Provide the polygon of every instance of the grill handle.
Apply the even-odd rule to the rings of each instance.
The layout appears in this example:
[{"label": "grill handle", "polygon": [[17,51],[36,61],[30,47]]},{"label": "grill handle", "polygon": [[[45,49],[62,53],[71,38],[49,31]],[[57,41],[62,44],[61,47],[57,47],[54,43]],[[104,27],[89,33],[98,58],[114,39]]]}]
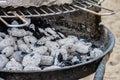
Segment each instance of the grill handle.
[{"label": "grill handle", "polygon": [[26,18],[24,18],[18,14],[14,11],[13,12],[9,12],[11,13],[18,18],[24,23],[22,24],[16,25],[12,25],[10,24],[1,17],[0,18],[1,21],[8,27],[21,27],[28,26],[30,23],[29,22],[24,19]]},{"label": "grill handle", "polygon": [[100,16],[107,16],[112,15],[118,12],[118,11],[111,10],[106,8],[95,5],[93,6],[95,6],[108,11],[109,12],[104,13],[100,13],[90,10],[86,8],[81,7],[77,5],[74,5],[74,7],[78,7],[77,8],[90,13]]},{"label": "grill handle", "polygon": [[[99,5],[103,2],[104,2],[104,0],[96,0],[98,3],[95,3],[94,1],[91,1],[91,0],[83,0],[80,2],[80,1],[75,0],[75,3],[78,3],[73,5],[75,7],[79,9],[94,14],[94,15],[98,15],[98,16],[109,16],[109,15],[112,15],[120,11],[120,10],[113,10],[103,7]],[[95,11],[92,11],[92,10],[88,9],[89,7],[87,5],[89,5],[91,7],[91,6],[94,6],[100,9],[106,10],[107,12],[104,13],[99,13]],[[84,7],[79,6],[77,4],[80,4],[81,5],[82,2],[82,6],[84,6]],[[86,5],[86,4],[88,4]]]}]

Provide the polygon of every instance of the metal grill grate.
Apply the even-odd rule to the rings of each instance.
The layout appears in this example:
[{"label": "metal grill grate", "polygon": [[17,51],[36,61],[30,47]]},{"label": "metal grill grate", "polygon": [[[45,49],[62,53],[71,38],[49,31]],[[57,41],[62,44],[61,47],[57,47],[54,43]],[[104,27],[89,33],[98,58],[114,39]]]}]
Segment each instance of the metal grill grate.
[{"label": "metal grill grate", "polygon": [[[64,5],[60,6],[56,6],[48,7],[44,6],[46,7],[34,8],[36,7],[32,8],[23,8],[21,9],[19,8],[15,10],[16,12],[16,14],[18,14],[24,17],[37,17],[46,16],[55,15],[68,13],[73,12],[79,10],[79,9],[71,5]],[[4,9],[0,9],[0,17],[4,18],[8,18],[17,17],[15,15],[11,15],[11,12],[8,11],[7,13]]]},{"label": "metal grill grate", "polygon": [[[84,0],[76,1],[76,0],[72,3],[74,4],[67,5],[69,4],[65,4],[60,6],[55,5],[57,6],[49,6],[51,7],[46,6],[38,7],[39,8],[33,7],[27,8],[21,7],[23,8],[17,8],[12,11],[10,9],[6,10],[7,9],[0,8],[0,19],[3,23],[9,27],[21,27],[29,24],[24,18],[39,17],[46,16],[55,15],[69,13],[74,12],[79,10],[83,10],[91,13],[97,15],[101,16],[102,15],[110,15],[115,13],[115,11],[104,8],[100,6],[96,3],[90,0]],[[18,18],[24,23],[20,25],[12,25],[7,23],[4,18],[9,18],[7,19],[14,18],[16,17]],[[93,6],[95,6],[99,8],[104,9],[110,12],[109,13],[105,13],[101,14],[103,13],[98,13],[94,11],[91,11],[89,8]]]}]

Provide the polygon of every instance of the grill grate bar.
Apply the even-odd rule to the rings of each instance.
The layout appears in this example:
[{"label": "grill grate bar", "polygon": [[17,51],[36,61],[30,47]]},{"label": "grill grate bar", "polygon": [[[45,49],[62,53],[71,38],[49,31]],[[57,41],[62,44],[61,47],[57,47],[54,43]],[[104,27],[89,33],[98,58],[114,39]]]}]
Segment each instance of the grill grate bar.
[{"label": "grill grate bar", "polygon": [[[21,16],[25,16],[25,15],[20,9],[19,12],[19,13],[23,15]],[[9,17],[10,17],[10,16],[9,15]]]},{"label": "grill grate bar", "polygon": [[31,15],[33,14],[29,11],[27,10],[26,9],[27,13],[29,13]]},{"label": "grill grate bar", "polygon": [[40,8],[40,10],[46,14],[47,14],[49,13],[44,10],[45,9]]},{"label": "grill grate bar", "polygon": [[[68,5],[54,6],[53,8],[55,9],[53,9],[49,7],[41,8],[43,7],[37,8],[32,8],[33,10],[36,14],[32,14],[29,10],[29,8],[25,10],[23,10],[18,8],[17,10],[19,14],[20,13],[21,16],[26,17],[38,17],[42,16],[40,17],[44,16],[55,15],[66,13],[75,12],[73,11],[78,11],[79,9],[79,8],[74,6],[74,3],[70,5]],[[8,15],[7,11],[6,13],[1,7],[0,10],[2,10],[4,14],[5,15],[0,15],[0,17],[5,18],[12,18],[17,16],[12,15]],[[79,4],[80,7],[80,4],[83,8],[87,8],[88,5],[82,4],[86,2],[80,2],[76,1],[75,3]],[[24,13],[24,11],[26,11],[27,14]],[[50,12],[47,12],[48,9]]]},{"label": "grill grate bar", "polygon": [[[111,10],[101,7],[98,5],[96,6],[97,3],[93,1],[89,0],[82,0],[78,1],[76,0],[72,3],[74,4],[69,5],[65,5],[67,4],[59,6],[54,6],[51,8],[52,7],[48,7],[42,8],[44,7],[32,8],[32,9],[36,14],[31,13],[29,10],[29,8],[24,10],[25,9],[20,9],[18,8],[17,10],[19,14],[20,12],[20,16],[27,17],[40,17],[44,16],[55,15],[59,14],[68,13],[80,10],[81,9],[88,12],[92,13],[96,15],[103,15],[89,10],[90,7],[94,6],[99,7],[99,8],[108,10],[108,11],[112,13],[108,13],[105,15],[109,14],[108,15],[116,13],[112,10]],[[0,14],[0,17],[5,18],[10,18],[17,17],[13,15],[9,15],[4,9],[0,8],[0,9],[3,13],[4,14]],[[26,11],[26,13],[23,12]],[[9,9],[8,11],[10,11]]]},{"label": "grill grate bar", "polygon": [[67,8],[63,7],[66,11],[69,11]]},{"label": "grill grate bar", "polygon": [[38,14],[36,15],[40,15],[40,13],[35,9],[32,10],[34,11]]},{"label": "grill grate bar", "polygon": [[8,15],[5,11],[1,10],[5,16],[9,16]]},{"label": "grill grate bar", "polygon": [[59,8],[55,7],[59,12],[57,13],[62,13],[62,12]]},{"label": "grill grate bar", "polygon": [[55,13],[55,11],[54,11],[50,8],[48,6],[48,10],[49,10],[53,13]]}]

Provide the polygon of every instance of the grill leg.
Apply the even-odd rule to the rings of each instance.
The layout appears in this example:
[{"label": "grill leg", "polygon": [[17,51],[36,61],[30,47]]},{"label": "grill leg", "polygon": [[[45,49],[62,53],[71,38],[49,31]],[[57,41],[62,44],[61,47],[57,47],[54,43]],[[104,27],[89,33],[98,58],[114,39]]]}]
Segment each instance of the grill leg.
[{"label": "grill leg", "polygon": [[103,80],[104,76],[106,63],[109,57],[109,55],[106,55],[102,60],[99,65],[94,77],[94,80]]}]

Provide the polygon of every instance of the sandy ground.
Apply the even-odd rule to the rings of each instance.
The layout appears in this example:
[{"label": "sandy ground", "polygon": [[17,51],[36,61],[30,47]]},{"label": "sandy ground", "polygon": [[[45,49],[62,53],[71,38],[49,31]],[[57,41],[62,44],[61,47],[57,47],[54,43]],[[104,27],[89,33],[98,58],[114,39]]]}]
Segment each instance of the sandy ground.
[{"label": "sandy ground", "polygon": [[[104,80],[120,80],[120,12],[119,12],[116,14],[111,16],[103,17],[102,18],[102,23],[106,26],[114,33],[116,40],[115,48],[114,49],[112,53],[108,62],[107,61],[106,69],[105,73]],[[110,9],[116,10],[120,9],[120,0],[105,0],[105,2],[101,5],[105,7],[106,7]],[[93,76],[95,75],[92,75],[88,77],[84,79],[81,80],[93,80]]]},{"label": "sandy ground", "polygon": [[[115,15],[107,17],[103,17],[102,20],[103,20],[103,24],[104,24],[114,33],[116,40],[116,44],[113,52],[110,57],[110,58],[106,66],[106,71],[105,75],[104,80],[120,80],[120,12]],[[103,6],[107,7],[111,9],[118,10],[116,9],[120,9],[120,0],[106,0],[103,4]]]}]

